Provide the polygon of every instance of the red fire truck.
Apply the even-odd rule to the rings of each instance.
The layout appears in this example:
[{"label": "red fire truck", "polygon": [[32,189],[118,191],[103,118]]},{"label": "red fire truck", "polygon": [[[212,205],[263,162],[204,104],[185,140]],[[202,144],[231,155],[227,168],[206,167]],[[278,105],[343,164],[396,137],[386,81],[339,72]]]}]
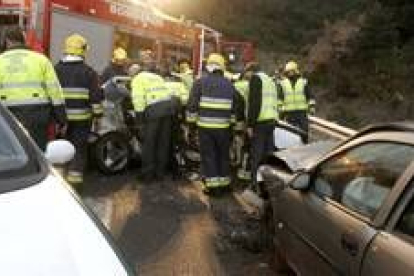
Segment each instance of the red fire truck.
[{"label": "red fire truck", "polygon": [[244,41],[235,41],[221,40],[220,47],[222,52],[228,60],[228,64],[229,70],[235,73],[240,73],[248,62],[255,60],[255,53],[253,43]]},{"label": "red fire truck", "polygon": [[79,33],[86,37],[91,49],[87,57],[88,62],[99,72],[106,66],[111,57],[112,49],[119,46],[125,48],[132,59],[139,58],[140,52],[144,50],[151,50],[159,62],[163,60],[173,62],[181,58],[191,59],[197,72],[201,67],[203,57],[207,56],[211,51],[218,51],[221,37],[220,33],[206,26],[170,16],[141,0],[4,0],[0,0],[0,25],[11,24],[20,24],[26,31],[30,46],[49,55],[54,62],[60,57],[63,43],[66,36],[75,32]]}]

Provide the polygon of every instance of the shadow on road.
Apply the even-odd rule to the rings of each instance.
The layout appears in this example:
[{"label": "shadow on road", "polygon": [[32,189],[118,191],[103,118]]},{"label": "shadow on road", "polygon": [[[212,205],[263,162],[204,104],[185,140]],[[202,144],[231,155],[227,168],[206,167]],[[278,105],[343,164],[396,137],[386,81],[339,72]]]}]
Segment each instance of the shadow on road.
[{"label": "shadow on road", "polygon": [[138,212],[131,213],[127,219],[125,224],[118,237],[116,237],[128,260],[134,263],[139,267],[143,265],[154,264],[165,258],[169,254],[175,254],[170,250],[176,247],[175,242],[181,238],[181,234],[186,232],[184,224],[187,216],[196,216],[206,211],[206,206],[194,195],[186,196],[179,190],[188,184],[173,182],[162,185],[159,184],[143,185],[138,186],[139,205]]}]

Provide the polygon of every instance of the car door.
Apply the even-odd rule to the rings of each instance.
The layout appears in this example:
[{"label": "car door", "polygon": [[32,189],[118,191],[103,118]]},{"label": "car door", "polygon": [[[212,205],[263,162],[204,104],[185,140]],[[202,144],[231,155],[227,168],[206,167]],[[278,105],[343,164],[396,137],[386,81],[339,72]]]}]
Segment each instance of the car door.
[{"label": "car door", "polygon": [[400,202],[399,207],[395,208],[394,214],[390,220],[389,226],[375,237],[368,250],[362,264],[361,275],[368,276],[372,275],[383,276],[393,275],[404,276],[413,275],[414,271],[414,184],[414,180],[411,180],[408,191],[403,195],[400,196]]},{"label": "car door", "polygon": [[[289,237],[295,237],[297,243],[287,251],[288,258],[294,258],[293,263],[297,265],[296,269],[300,274],[309,275],[325,275],[329,274],[346,275],[358,275],[361,261],[364,251],[377,232],[372,226],[376,215],[397,181],[410,163],[414,158],[414,147],[410,145],[394,142],[372,141],[366,140],[332,156],[316,166],[311,178],[311,187],[307,192],[303,192],[287,189],[281,201],[285,206],[286,214],[281,217],[288,231],[295,233]],[[305,261],[300,259],[296,256],[305,256],[303,252],[313,252]],[[297,245],[299,240],[301,246]]]}]

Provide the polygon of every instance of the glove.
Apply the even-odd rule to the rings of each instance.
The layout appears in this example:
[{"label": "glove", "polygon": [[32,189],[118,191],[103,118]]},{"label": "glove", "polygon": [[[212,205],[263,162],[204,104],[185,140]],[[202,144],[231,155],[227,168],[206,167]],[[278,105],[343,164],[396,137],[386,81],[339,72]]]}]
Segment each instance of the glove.
[{"label": "glove", "polygon": [[56,137],[59,138],[63,138],[65,137],[67,132],[68,126],[67,124],[56,124]]}]

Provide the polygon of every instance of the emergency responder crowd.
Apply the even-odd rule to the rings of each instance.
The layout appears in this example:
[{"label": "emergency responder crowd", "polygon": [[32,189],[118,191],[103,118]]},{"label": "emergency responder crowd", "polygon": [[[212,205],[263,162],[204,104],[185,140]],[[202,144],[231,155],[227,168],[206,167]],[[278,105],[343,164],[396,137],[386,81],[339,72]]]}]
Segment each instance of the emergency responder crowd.
[{"label": "emergency responder crowd", "polygon": [[68,164],[65,177],[76,189],[80,190],[87,161],[88,138],[93,125],[98,124],[103,112],[103,89],[115,77],[129,75],[132,79],[130,84],[132,104],[137,124],[141,126],[139,135],[142,143],[142,162],[139,177],[144,183],[162,182],[174,167],[171,156],[177,141],[176,137],[184,128],[190,133],[196,133],[201,159],[200,167],[204,192],[208,193],[229,188],[232,181],[230,150],[234,136],[243,137],[245,149],[249,154],[249,161],[239,177],[256,181],[255,173],[262,158],[275,149],[273,133],[278,120],[282,119],[302,130],[304,142],[307,138],[309,112],[314,112],[315,104],[306,79],[302,76],[297,63],[293,61],[287,62],[282,76],[273,78],[264,72],[258,63],[252,62],[246,65],[242,73],[237,77],[226,70],[226,60],[222,55],[215,53],[210,54],[199,77],[195,77],[189,61],[181,60],[175,73],[166,66],[159,68],[150,53],[143,53],[138,63],[128,64],[128,53],[122,48],[116,48],[110,63],[101,76],[84,61],[89,47],[85,38],[78,34],[72,34],[66,38],[61,60],[54,66],[44,55],[31,50],[26,46],[24,34],[19,27],[11,26],[2,31],[3,52],[0,56],[0,102],[8,108],[24,126],[41,149],[45,150],[53,126],[54,137],[65,138],[72,142],[76,149],[75,158]]}]

